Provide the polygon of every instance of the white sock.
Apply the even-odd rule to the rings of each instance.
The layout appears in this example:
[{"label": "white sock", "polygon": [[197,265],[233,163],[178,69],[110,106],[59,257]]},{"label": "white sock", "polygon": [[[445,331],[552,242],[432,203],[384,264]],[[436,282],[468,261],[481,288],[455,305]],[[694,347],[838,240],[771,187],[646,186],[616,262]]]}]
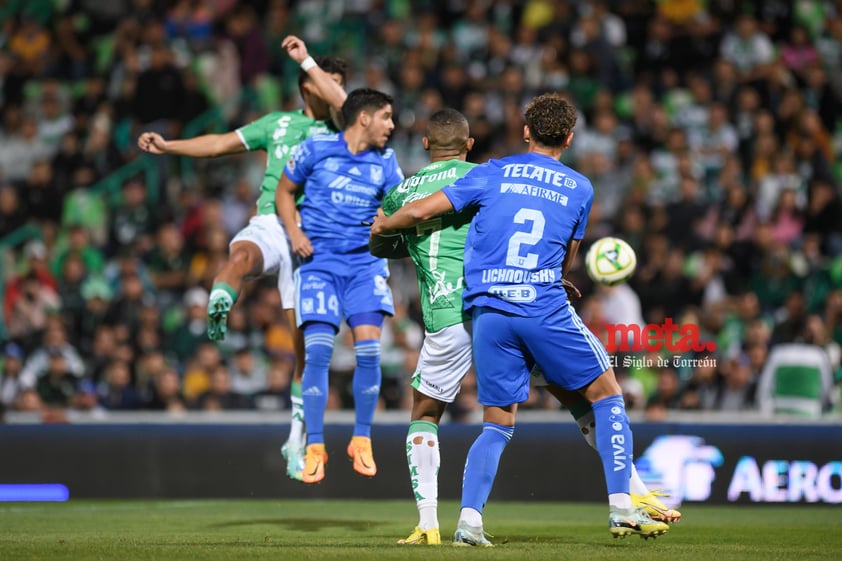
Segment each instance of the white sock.
[{"label": "white sock", "polygon": [[463,522],[467,525],[476,528],[482,528],[483,524],[481,513],[475,509],[469,507],[461,508],[459,522]]},{"label": "white sock", "polygon": [[418,505],[419,515],[419,523],[418,527],[423,530],[426,530],[439,527],[437,516],[437,501],[435,501],[430,505]]},{"label": "white sock", "polygon": [[613,493],[608,495],[609,507],[626,510],[631,510],[633,507],[630,495],[625,493]]},{"label": "white sock", "polygon": [[438,476],[440,465],[440,453],[437,432],[438,427],[433,423],[425,421],[413,421],[408,430],[406,442],[407,458],[412,487],[419,513],[419,528],[423,530],[439,527],[437,516]]},{"label": "white sock", "polygon": [[646,495],[649,491],[648,489],[640,477],[635,467],[633,461],[631,467],[631,472],[629,488],[631,494],[640,495]]},{"label": "white sock", "polygon": [[303,408],[303,397],[292,395],[291,398],[291,414],[290,431],[288,441],[291,446],[300,447],[306,443],[306,439],[304,419]]}]

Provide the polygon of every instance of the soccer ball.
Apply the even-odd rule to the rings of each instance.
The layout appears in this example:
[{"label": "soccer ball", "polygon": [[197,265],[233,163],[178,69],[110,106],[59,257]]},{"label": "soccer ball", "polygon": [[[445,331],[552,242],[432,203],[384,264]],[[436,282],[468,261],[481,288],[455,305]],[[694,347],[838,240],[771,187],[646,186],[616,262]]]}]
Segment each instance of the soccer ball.
[{"label": "soccer ball", "polygon": [[595,241],[590,247],[585,257],[585,265],[588,276],[595,282],[604,285],[611,286],[627,281],[635,270],[637,262],[635,251],[626,241],[615,237],[604,237]]}]

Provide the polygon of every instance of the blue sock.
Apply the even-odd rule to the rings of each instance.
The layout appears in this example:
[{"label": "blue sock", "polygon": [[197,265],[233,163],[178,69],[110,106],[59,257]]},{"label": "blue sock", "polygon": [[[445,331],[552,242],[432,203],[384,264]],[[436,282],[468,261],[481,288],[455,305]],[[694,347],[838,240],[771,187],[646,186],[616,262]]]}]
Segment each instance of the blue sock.
[{"label": "blue sock", "polygon": [[353,379],[353,390],[356,414],[356,419],[353,436],[361,436],[370,437],[373,419],[378,404],[381,380],[380,357],[381,344],[378,339],[357,342],[354,347],[356,355],[356,366]]},{"label": "blue sock", "polygon": [[463,477],[462,500],[461,508],[472,508],[481,513],[487,501],[491,491],[499,464],[500,457],[513,434],[514,428],[484,421],[482,432],[474,442],[468,453]]},{"label": "blue sock", "polygon": [[595,418],[595,428],[597,449],[602,461],[608,494],[621,493],[628,494],[633,456],[633,439],[622,396],[616,395],[593,402],[592,407]]},{"label": "blue sock", "polygon": [[302,380],[302,398],[308,445],[313,444],[324,443],[323,429],[324,423],[324,417],[328,396],[328,372],[333,349],[335,332],[332,326],[322,323],[306,324],[304,328],[305,354],[305,363]]}]

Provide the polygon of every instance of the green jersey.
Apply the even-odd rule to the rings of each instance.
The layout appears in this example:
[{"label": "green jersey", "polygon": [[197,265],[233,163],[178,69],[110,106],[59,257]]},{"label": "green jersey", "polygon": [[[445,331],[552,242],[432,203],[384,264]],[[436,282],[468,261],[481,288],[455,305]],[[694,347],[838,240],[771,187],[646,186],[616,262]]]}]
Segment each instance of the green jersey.
[{"label": "green jersey", "polygon": [[[414,229],[403,234],[409,254],[415,265],[419,288],[424,324],[427,331],[434,332],[470,319],[463,311],[462,306],[464,249],[472,213],[463,211],[459,213],[449,213],[418,224]],[[455,182],[469,172],[476,165],[455,159],[434,162],[425,167],[390,190],[381,204],[385,215],[393,214],[402,206],[416,200],[424,198]]]},{"label": "green jersey", "polygon": [[290,158],[292,149],[306,139],[316,134],[329,133],[334,131],[327,122],[311,119],[300,110],[293,112],[272,112],[236,130],[236,132],[248,151],[263,150],[267,152],[266,169],[257,204],[257,214],[275,214],[275,194],[279,180],[286,164]]}]

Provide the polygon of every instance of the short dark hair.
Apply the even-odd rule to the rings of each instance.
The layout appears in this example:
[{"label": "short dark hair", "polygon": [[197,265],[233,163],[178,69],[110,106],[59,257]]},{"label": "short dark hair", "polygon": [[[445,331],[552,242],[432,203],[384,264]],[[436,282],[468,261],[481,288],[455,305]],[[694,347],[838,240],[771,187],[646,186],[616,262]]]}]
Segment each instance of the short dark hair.
[{"label": "short dark hair", "polygon": [[577,119],[577,113],[574,106],[561,95],[553,93],[546,93],[535,98],[527,105],[524,116],[526,123],[529,128],[531,138],[543,145],[549,147],[559,147],[563,145],[575,126]]},{"label": "short dark hair", "polygon": [[[343,84],[346,82],[348,65],[344,59],[338,57],[328,56],[315,56],[314,59],[318,66],[325,72],[329,74],[340,74]],[[305,81],[310,80],[309,75],[305,70],[300,70],[298,76],[298,87],[300,92]]]},{"label": "short dark hair", "polygon": [[463,149],[469,137],[469,125],[465,116],[457,110],[450,108],[444,108],[432,114],[429,119],[426,134],[432,147],[444,149]]},{"label": "short dark hair", "polygon": [[384,107],[393,103],[393,98],[389,95],[383,92],[369,88],[360,88],[350,92],[342,107],[342,117],[346,126],[352,125],[357,119],[360,113],[364,110],[369,110],[376,111]]}]

